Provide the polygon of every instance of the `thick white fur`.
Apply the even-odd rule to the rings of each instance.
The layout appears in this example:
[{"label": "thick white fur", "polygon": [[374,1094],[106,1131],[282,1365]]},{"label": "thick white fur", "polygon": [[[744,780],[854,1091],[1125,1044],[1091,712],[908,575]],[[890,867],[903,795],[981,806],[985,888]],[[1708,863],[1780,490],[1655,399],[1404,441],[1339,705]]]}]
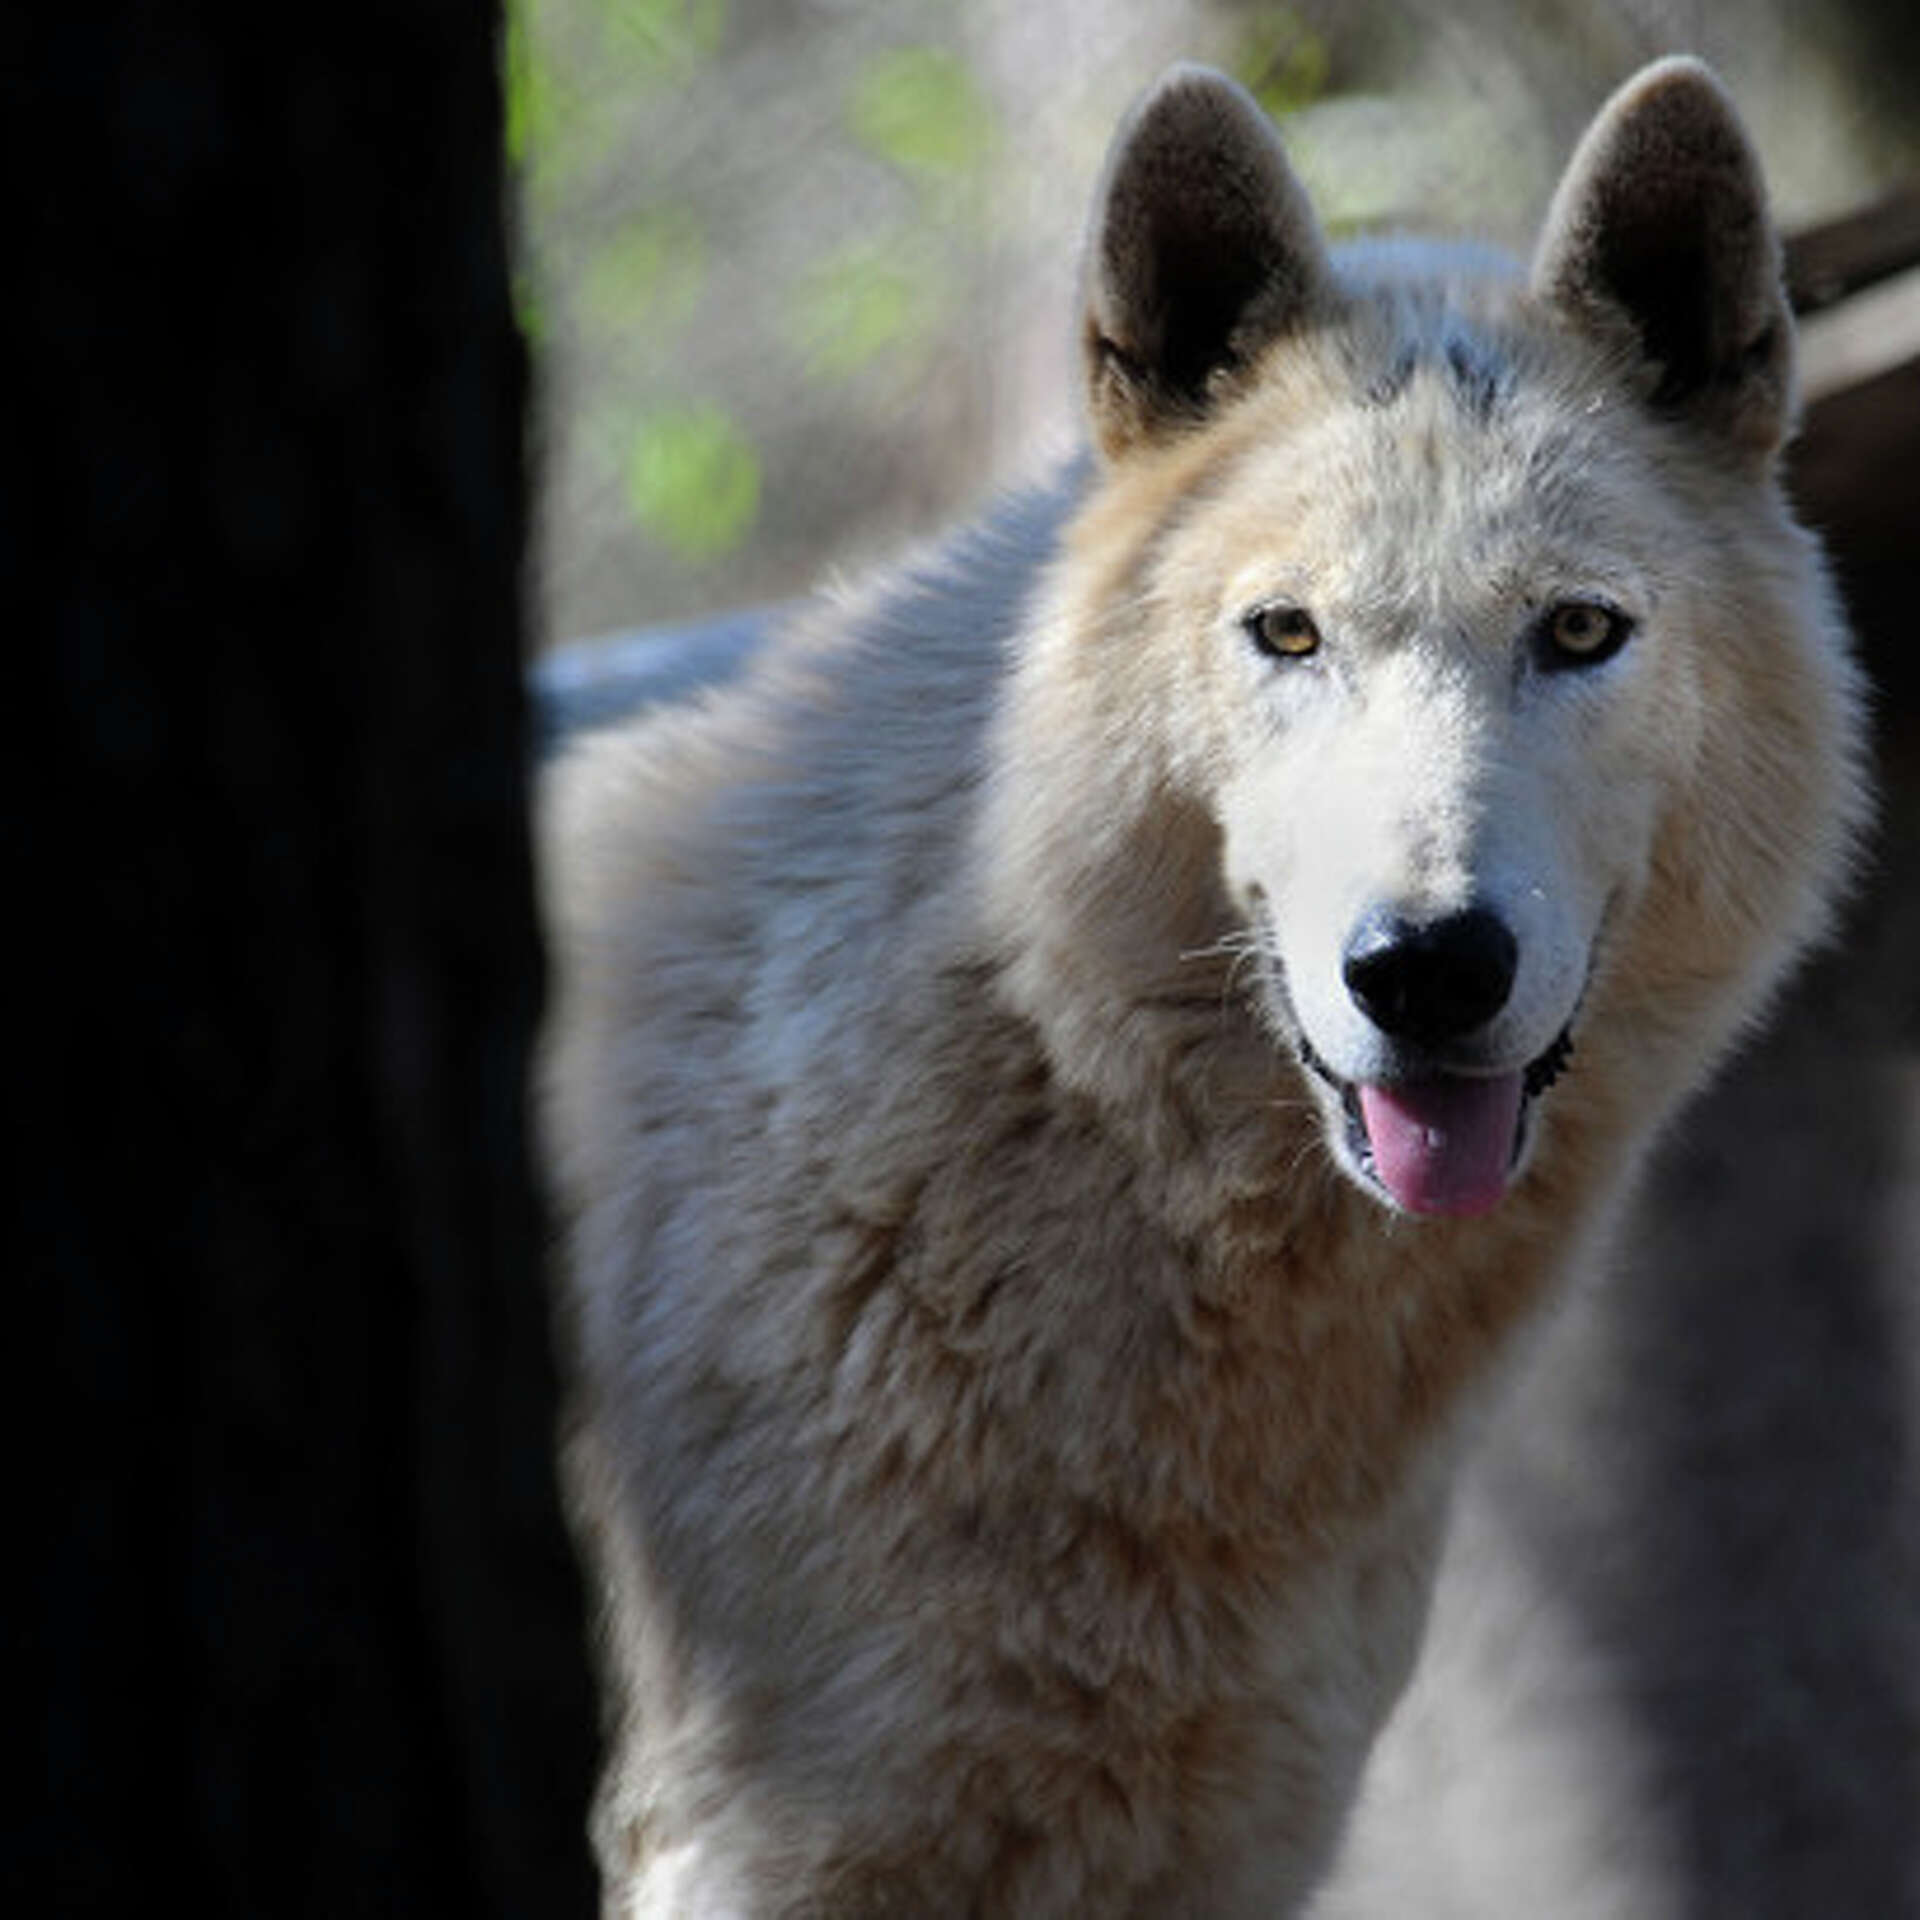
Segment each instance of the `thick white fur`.
[{"label": "thick white fur", "polygon": [[[557,771],[544,813],[558,986],[545,1090],[577,1369],[574,1500],[606,1601],[611,1751],[594,1829],[613,1914],[1273,1914],[1296,1909],[1327,1866],[1368,1749],[1417,1649],[1461,1412],[1555,1278],[1602,1238],[1650,1141],[1822,923],[1859,806],[1856,692],[1817,553],[1785,513],[1771,469],[1790,405],[1770,242],[1745,146],[1710,78],[1669,62],[1622,94],[1574,163],[1532,277],[1419,248],[1327,258],[1269,136],[1226,82],[1176,73],[1122,132],[1097,218],[1088,304],[1096,458],[896,578],[786,634],[740,686],[586,744]],[[1488,1068],[1519,1064],[1575,1020],[1575,1065],[1532,1111],[1526,1162],[1499,1208],[1474,1221],[1404,1218],[1340,1158],[1338,1100],[1294,1058],[1295,1027],[1343,1078],[1380,1070],[1380,1043],[1340,988],[1341,943],[1370,903],[1439,910],[1492,898],[1521,939],[1515,994],[1483,1044]],[[1700,262],[1702,315],[1645,293],[1635,247],[1687,216],[1703,182],[1752,229]],[[1589,594],[1630,608],[1635,637],[1602,669],[1547,676],[1523,641],[1540,607]],[[1312,663],[1277,663],[1249,646],[1240,616],[1276,593],[1312,606],[1324,640]],[[1167,287],[1205,281],[1211,310],[1167,320]]]}]

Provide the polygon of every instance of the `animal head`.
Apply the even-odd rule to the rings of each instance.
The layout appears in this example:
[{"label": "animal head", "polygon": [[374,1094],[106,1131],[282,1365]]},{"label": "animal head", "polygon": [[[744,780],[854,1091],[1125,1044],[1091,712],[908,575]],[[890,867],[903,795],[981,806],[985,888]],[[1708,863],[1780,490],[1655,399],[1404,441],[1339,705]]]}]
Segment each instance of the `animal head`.
[{"label": "animal head", "polygon": [[[1781,506],[1774,470],[1793,415],[1792,332],[1757,164],[1726,96],[1698,62],[1669,59],[1641,73],[1606,105],[1570,162],[1529,271],[1475,252],[1400,241],[1329,253],[1270,124],[1237,86],[1202,69],[1175,69],[1121,127],[1095,204],[1083,336],[1099,473],[1048,602],[1025,704],[1078,791],[1091,778],[1163,848],[1096,872],[1104,828],[1080,823],[1079,877],[1054,884],[1120,944],[1159,918],[1194,950],[1207,914],[1222,916],[1272,1043],[1302,1065],[1333,1160],[1376,1199],[1413,1214],[1478,1214],[1500,1203],[1537,1150],[1537,1112],[1570,1056],[1620,1104],[1668,1105],[1747,1014],[1819,918],[1853,803],[1851,683],[1816,554]],[[1210,862],[1211,894],[1167,877],[1196,858]]]}]

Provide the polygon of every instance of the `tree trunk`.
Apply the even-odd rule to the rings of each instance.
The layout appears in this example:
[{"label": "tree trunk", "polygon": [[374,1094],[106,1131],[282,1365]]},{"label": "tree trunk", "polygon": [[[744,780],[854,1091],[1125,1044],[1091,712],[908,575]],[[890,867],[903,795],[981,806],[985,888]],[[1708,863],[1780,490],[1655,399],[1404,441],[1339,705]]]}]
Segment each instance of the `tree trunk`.
[{"label": "tree trunk", "polygon": [[42,1526],[13,1616],[31,1753],[3,1871],[14,1912],[132,1912],[169,1895],[203,1915],[587,1912],[592,1892],[582,1829],[593,1734],[580,1598],[556,1508],[542,1226],[527,1172],[523,1074],[541,987],[524,819],[521,663],[524,355],[508,308],[493,12],[459,7],[163,12],[35,8],[15,23],[1,87],[12,211],[10,308],[29,336],[12,385],[1,534],[11,631],[28,687],[13,709],[15,939],[29,982],[13,999],[25,1200],[17,1298],[14,1478]]}]

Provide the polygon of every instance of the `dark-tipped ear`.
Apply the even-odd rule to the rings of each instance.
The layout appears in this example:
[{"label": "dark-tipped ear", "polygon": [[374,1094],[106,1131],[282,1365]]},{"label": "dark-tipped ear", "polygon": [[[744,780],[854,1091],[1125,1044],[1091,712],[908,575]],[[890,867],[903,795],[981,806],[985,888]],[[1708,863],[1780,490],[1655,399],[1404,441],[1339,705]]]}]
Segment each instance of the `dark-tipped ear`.
[{"label": "dark-tipped ear", "polygon": [[1084,332],[1093,425],[1107,454],[1192,424],[1217,402],[1224,380],[1274,338],[1319,312],[1332,299],[1326,255],[1312,212],[1266,116],[1239,86],[1208,69],[1183,65],[1171,69],[1134,109],[1115,137],[1095,206],[1087,263]]},{"label": "dark-tipped ear", "polygon": [[1643,69],[1606,103],[1578,147],[1555,196],[1532,271],[1535,293],[1595,333],[1626,336],[1650,365],[1652,402],[1761,457],[1777,449],[1791,426],[1793,409],[1793,327],[1782,289],[1780,254],[1757,161],[1731,102],[1710,71],[1692,58],[1669,58]]}]

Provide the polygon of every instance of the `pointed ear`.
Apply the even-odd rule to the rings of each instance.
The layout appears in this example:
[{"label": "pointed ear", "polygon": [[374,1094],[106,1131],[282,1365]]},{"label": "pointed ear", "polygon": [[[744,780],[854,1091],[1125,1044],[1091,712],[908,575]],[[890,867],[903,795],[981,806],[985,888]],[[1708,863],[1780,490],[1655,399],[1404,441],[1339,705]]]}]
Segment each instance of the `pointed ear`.
[{"label": "pointed ear", "polygon": [[1092,419],[1100,445],[1111,458],[1131,445],[1182,430],[1206,415],[1257,350],[1332,304],[1331,279],[1317,225],[1269,120],[1240,86],[1205,68],[1182,65],[1171,69],[1134,109],[1115,137],[1095,205],[1086,272],[1084,335]]},{"label": "pointed ear", "polygon": [[1780,447],[1793,416],[1793,330],[1781,283],[1781,258],[1757,161],[1729,98],[1706,66],[1691,58],[1669,58],[1643,69],[1608,101],[1581,142],[1555,195],[1532,271],[1535,294],[1593,333],[1629,340],[1648,364],[1651,401],[1763,460]]}]

